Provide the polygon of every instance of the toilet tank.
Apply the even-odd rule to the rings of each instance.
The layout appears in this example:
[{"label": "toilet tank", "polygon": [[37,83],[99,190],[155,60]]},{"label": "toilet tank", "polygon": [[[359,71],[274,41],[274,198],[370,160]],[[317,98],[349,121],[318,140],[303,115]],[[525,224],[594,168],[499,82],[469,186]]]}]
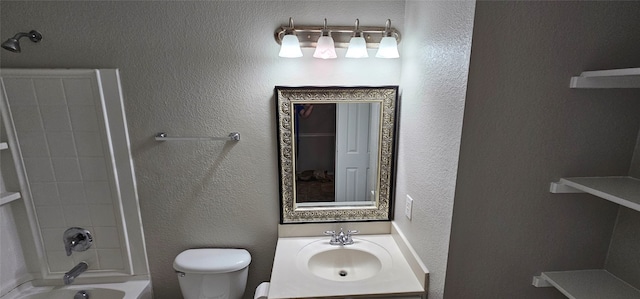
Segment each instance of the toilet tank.
[{"label": "toilet tank", "polygon": [[242,298],[246,287],[248,268],[251,258],[249,252],[243,249],[231,249],[208,248],[204,249],[189,249],[179,254],[174,261],[173,265],[178,275],[178,279],[184,299],[237,299]]}]

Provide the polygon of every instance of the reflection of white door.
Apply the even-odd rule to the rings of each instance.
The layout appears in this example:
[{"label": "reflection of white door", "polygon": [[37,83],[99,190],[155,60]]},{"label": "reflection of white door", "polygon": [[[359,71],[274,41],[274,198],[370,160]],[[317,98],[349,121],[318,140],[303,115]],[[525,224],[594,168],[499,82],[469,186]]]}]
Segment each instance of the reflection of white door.
[{"label": "reflection of white door", "polygon": [[337,117],[336,120],[336,161],[335,184],[335,192],[336,202],[353,201],[364,201],[368,199],[367,192],[367,179],[369,172],[369,163],[370,159],[369,146],[369,134],[370,104],[356,103],[338,103],[336,110]]},{"label": "reflection of white door", "polygon": [[377,196],[378,174],[378,160],[379,142],[381,111],[380,107],[381,107],[380,103],[372,103],[370,110],[369,133],[369,165],[367,181],[367,187],[366,191],[367,201],[376,201]]}]

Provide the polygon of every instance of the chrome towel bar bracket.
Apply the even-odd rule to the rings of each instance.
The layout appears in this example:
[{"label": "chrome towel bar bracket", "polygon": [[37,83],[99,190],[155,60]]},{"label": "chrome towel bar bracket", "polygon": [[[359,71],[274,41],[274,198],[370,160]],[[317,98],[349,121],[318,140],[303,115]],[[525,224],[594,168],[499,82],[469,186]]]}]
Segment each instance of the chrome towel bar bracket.
[{"label": "chrome towel bar bracket", "polygon": [[214,141],[218,140],[229,141],[240,141],[240,133],[236,132],[232,132],[226,137],[169,137],[165,132],[160,132],[155,135],[155,140],[158,141]]}]

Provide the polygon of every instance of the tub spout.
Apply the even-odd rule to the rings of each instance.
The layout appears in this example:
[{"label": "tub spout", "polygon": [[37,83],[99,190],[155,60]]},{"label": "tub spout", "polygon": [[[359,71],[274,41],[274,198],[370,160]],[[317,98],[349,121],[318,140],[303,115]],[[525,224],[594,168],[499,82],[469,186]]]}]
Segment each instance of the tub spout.
[{"label": "tub spout", "polygon": [[72,283],[75,279],[77,277],[88,269],[88,264],[84,261],[79,263],[69,271],[64,274],[63,279],[65,285],[68,285]]}]

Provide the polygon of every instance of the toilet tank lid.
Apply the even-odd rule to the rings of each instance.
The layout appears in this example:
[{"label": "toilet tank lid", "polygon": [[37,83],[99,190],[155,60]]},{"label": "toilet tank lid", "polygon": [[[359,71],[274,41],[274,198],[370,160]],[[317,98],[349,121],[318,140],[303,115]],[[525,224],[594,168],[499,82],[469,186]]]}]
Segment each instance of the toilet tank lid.
[{"label": "toilet tank lid", "polygon": [[177,256],[174,261],[173,266],[175,270],[187,273],[199,273],[203,274],[224,273],[236,271],[243,269],[249,265],[251,261],[251,257],[248,251],[244,249],[237,249],[207,248],[205,249],[191,249],[184,251]]}]

